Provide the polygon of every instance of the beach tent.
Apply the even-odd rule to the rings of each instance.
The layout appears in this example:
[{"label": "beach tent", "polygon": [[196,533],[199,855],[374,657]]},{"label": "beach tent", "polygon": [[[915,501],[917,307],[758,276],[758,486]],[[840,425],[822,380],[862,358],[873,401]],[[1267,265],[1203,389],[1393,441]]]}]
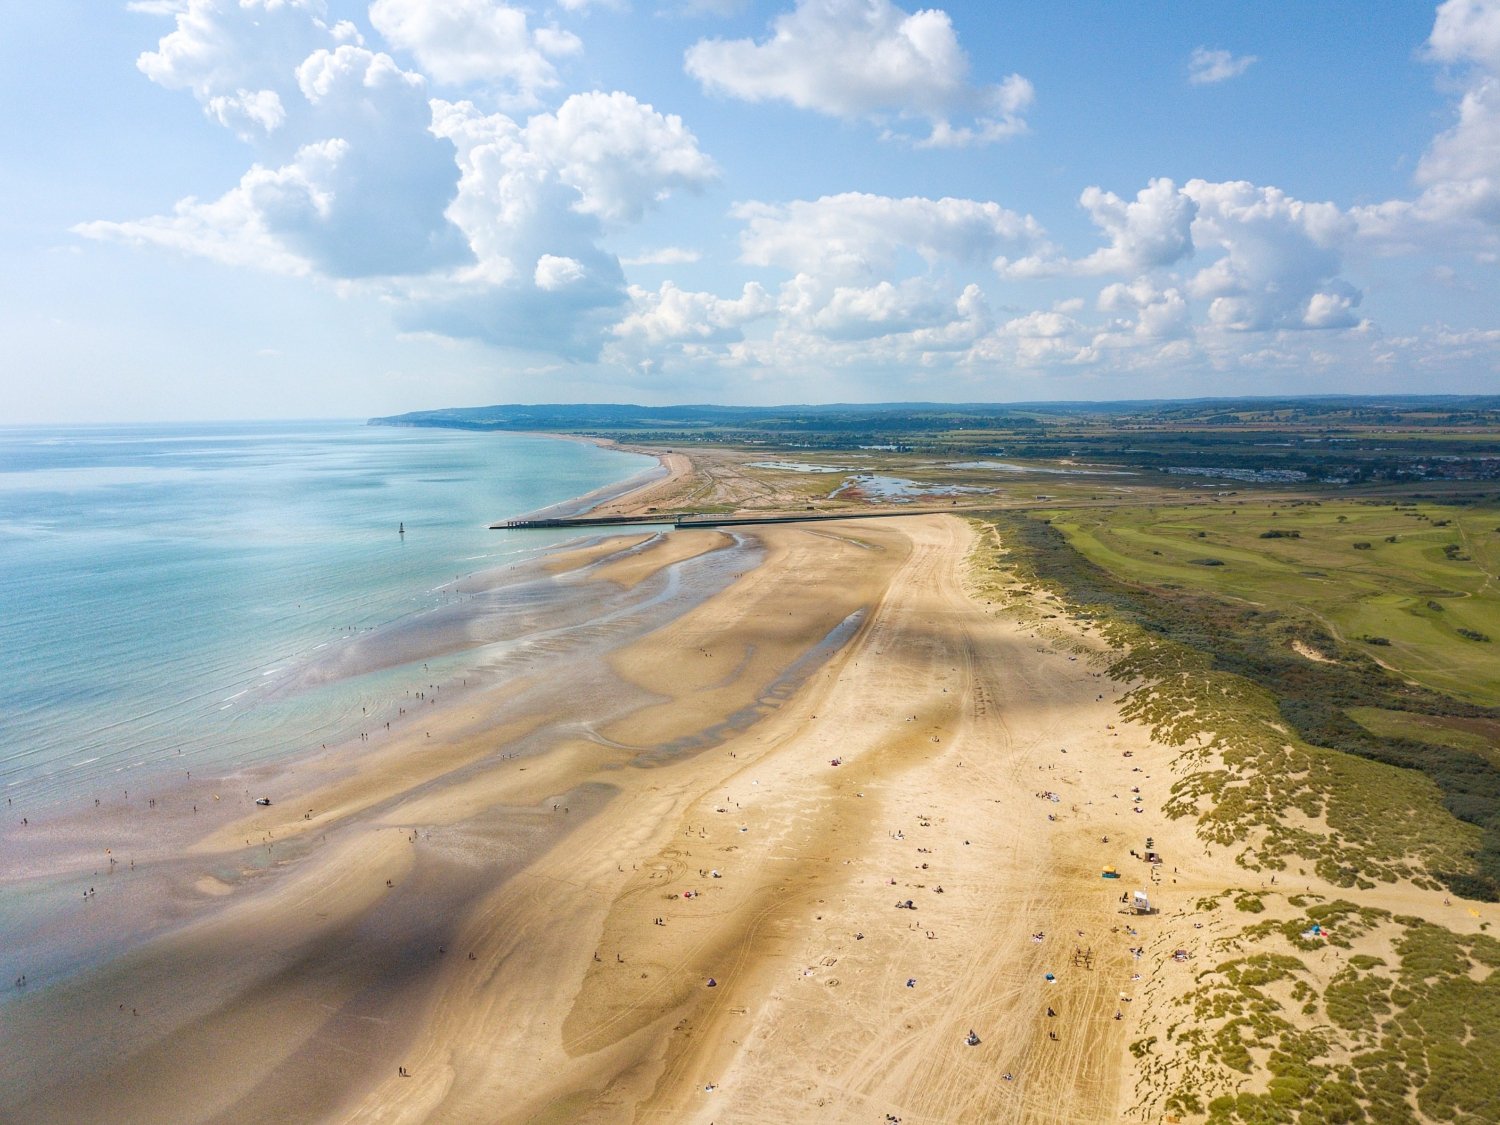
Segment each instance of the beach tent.
[{"label": "beach tent", "polygon": [[1118,879],[1120,875],[1114,866],[1106,866],[1101,873],[1101,878],[1110,879]]}]

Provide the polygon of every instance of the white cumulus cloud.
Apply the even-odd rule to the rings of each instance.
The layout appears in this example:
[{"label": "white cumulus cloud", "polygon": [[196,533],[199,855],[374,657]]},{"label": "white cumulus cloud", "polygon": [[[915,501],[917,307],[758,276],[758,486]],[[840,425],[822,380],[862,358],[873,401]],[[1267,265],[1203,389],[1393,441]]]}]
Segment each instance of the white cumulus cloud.
[{"label": "white cumulus cloud", "polygon": [[636,222],[673,187],[700,189],[719,175],[716,164],[698,148],[696,139],[677,115],[665,115],[619,91],[574,94],[553,114],[539,114],[530,119],[525,128],[527,146],[579,192],[578,208],[612,223]]},{"label": "white cumulus cloud", "polygon": [[158,246],[235,265],[297,275],[312,273],[312,261],[289,246],[275,226],[275,217],[286,218],[298,213],[314,219],[326,216],[333,203],[325,185],[347,149],[340,141],[303,147],[292,162],[275,169],[253,166],[234,189],[208,203],[191,197],[178,202],[171,215],[119,222],[97,220],[76,225],[73,229],[84,237]]},{"label": "white cumulus cloud", "polygon": [[1428,47],[1431,57],[1442,62],[1476,62],[1491,71],[1500,71],[1500,6],[1492,0],[1447,0],[1438,7]]},{"label": "white cumulus cloud", "polygon": [[805,319],[804,327],[828,339],[853,340],[881,337],[942,326],[955,318],[954,306],[931,287],[916,279],[908,279],[899,283],[884,281],[868,287],[837,286]]},{"label": "white cumulus cloud", "polygon": [[214,95],[209,97],[205,105],[206,112],[221,124],[232,129],[244,139],[248,139],[257,129],[266,133],[273,132],[282,125],[286,118],[285,108],[277,92],[273,90],[250,91],[239,88],[233,95]]},{"label": "white cumulus cloud", "polygon": [[629,290],[632,309],[612,330],[613,335],[623,342],[652,346],[688,341],[699,343],[740,340],[743,325],[770,315],[776,304],[760,284],[747,282],[738,298],[728,299],[709,293],[684,290],[671,282],[665,282],[655,291],[633,286]]},{"label": "white cumulus cloud", "polygon": [[798,0],[795,8],[776,17],[768,39],[702,40],[686,51],[686,70],[708,90],[750,101],[782,100],[799,107],[847,119],[917,119],[929,122],[929,133],[919,142],[940,147],[991,142],[1024,130],[1023,113],[1035,96],[1029,80],[1013,74],[994,86],[974,86],[969,81],[970,63],[946,12],[932,8],[909,13],[887,0]]},{"label": "white cumulus cloud", "polygon": [[389,56],[346,44],[332,49],[318,48],[292,69],[300,131],[323,135],[298,147],[293,158],[274,167],[256,164],[215,204],[184,199],[170,215],[134,221],[85,223],[77,229],[89,236],[155,243],[233,263],[286,271],[290,262],[300,263],[295,269],[341,280],[420,273],[461,263],[471,257],[462,237],[444,215],[456,178],[452,150],[432,135],[425,84],[419,75],[400,69]]},{"label": "white cumulus cloud", "polygon": [[548,254],[542,254],[534,267],[533,280],[537,288],[546,291],[553,292],[564,289],[584,279],[587,274],[585,266],[576,259]]},{"label": "white cumulus cloud", "polygon": [[1415,181],[1421,192],[1412,200],[1391,200],[1354,209],[1362,236],[1376,247],[1395,253],[1442,249],[1492,256],[1500,251],[1500,0],[1450,0],[1439,7],[1427,46],[1428,58],[1449,65],[1461,93],[1453,124],[1433,139],[1416,167]]},{"label": "white cumulus cloud", "polygon": [[1289,328],[1349,327],[1356,323],[1352,310],[1360,303],[1361,293],[1341,277],[1342,249],[1354,234],[1355,222],[1332,203],[1300,201],[1273,187],[1260,187],[1243,181],[1219,183],[1191,180],[1182,190],[1199,205],[1193,233],[1199,246],[1220,248],[1222,257],[1193,276],[1188,289],[1192,296],[1209,301],[1208,318],[1217,327],[1238,331]]},{"label": "white cumulus cloud", "polygon": [[531,28],[526,10],[496,0],[376,0],[369,9],[370,21],[393,48],[410,52],[430,77],[443,84],[505,83],[524,104],[533,104],[538,92],[557,86],[559,80],[553,60],[579,52],[582,43],[571,33],[552,27]]},{"label": "white cumulus cloud", "polygon": [[1135,335],[1150,338],[1176,338],[1188,334],[1191,328],[1190,311],[1187,300],[1175,286],[1160,290],[1143,277],[1129,284],[1117,283],[1107,286],[1099,295],[1098,306],[1103,311],[1133,312],[1137,319],[1131,327]]},{"label": "white cumulus cloud", "polygon": [[281,124],[270,104],[273,97],[279,100],[292,91],[294,64],[317,48],[337,45],[346,35],[347,24],[327,25],[323,0],[189,0],[174,11],[175,28],[159,40],[156,50],[141,53],[136,67],[152,81],[166,88],[190,90],[211,117],[240,132],[248,122],[265,129],[269,120]]},{"label": "white cumulus cloud", "polygon": [[1012,261],[1000,259],[995,266],[1004,277],[1023,278],[1069,275],[1121,274],[1131,276],[1172,265],[1193,254],[1191,226],[1199,208],[1193,199],[1178,189],[1171,179],[1155,178],[1129,202],[1096,186],[1085,188],[1079,201],[1096,225],[1110,238],[1110,244],[1080,259],[1068,260],[1048,247],[1043,253]]}]

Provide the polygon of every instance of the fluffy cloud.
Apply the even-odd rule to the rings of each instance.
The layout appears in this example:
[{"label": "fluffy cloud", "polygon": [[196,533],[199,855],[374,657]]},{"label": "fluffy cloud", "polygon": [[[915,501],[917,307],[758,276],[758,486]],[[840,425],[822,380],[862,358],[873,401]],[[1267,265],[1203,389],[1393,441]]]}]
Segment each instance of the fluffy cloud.
[{"label": "fluffy cloud", "polygon": [[1097,251],[1077,264],[1078,272],[1086,274],[1115,273],[1139,273],[1175,264],[1193,252],[1191,227],[1197,213],[1197,204],[1189,195],[1178,191],[1171,179],[1153,179],[1129,204],[1112,193],[1092,186],[1084,191],[1080,201],[1095,223],[1111,237],[1111,246]]},{"label": "fluffy cloud", "polygon": [[241,88],[232,95],[212,95],[205,102],[205,111],[221,124],[234,130],[243,139],[250,139],[257,129],[268,134],[280,127],[286,118],[286,112],[279,95],[273,90],[250,91]]},{"label": "fluffy cloud", "polygon": [[573,258],[542,254],[537,260],[533,273],[533,282],[537,289],[549,292],[560,291],[584,280],[587,276],[587,270],[583,263]]},{"label": "fluffy cloud", "polygon": [[1431,57],[1442,62],[1470,62],[1479,64],[1492,72],[1500,71],[1500,7],[1491,0],[1449,0],[1438,7],[1428,46]]},{"label": "fluffy cloud", "polygon": [[444,214],[455,180],[452,151],[431,135],[425,85],[420,76],[401,70],[388,56],[347,45],[313,51],[293,73],[308,125],[325,125],[335,134],[300,146],[291,160],[273,169],[255,164],[234,188],[212,204],[184,199],[170,215],[123,223],[92,222],[76,228],[84,235],[160,244],[229,262],[285,272],[318,273],[338,280],[423,272],[460,263],[469,257],[468,247]]},{"label": "fluffy cloud", "polygon": [[[526,121],[431,97],[426,77],[365,46],[353,25],[328,22],[323,0],[185,0],[171,11],[175,26],[137,64],[154,82],[193,93],[207,113],[265,154],[227,191],[214,200],[184,199],[168,214],[123,222],[95,221],[74,228],[85,237],[158,245],[240,266],[321,278],[386,300],[403,328],[582,359],[594,358],[628,297],[619,263],[602,245],[607,230],[638,220],[673,190],[698,190],[718,173],[681,121],[621,93],[581,93]],[[550,59],[577,48],[571,35],[529,27],[521,10],[490,0],[375,0],[371,23],[445,82],[497,81],[525,98],[556,82]]]},{"label": "fluffy cloud", "polygon": [[553,59],[577,53],[582,47],[576,36],[553,27],[530,28],[526,11],[496,0],[376,0],[369,9],[370,21],[393,47],[410,52],[433,80],[445,84],[505,83],[523,104],[534,104],[537,92],[557,86],[558,79]]},{"label": "fluffy cloud", "polygon": [[1445,185],[1464,185],[1470,189],[1464,193],[1479,216],[1489,221],[1500,221],[1500,211],[1489,210],[1500,198],[1500,77],[1487,75],[1466,92],[1460,102],[1457,122],[1433,141],[1418,164],[1416,181],[1431,191]]},{"label": "fluffy cloud", "polygon": [[471,247],[476,263],[439,286],[420,286],[410,291],[409,322],[418,327],[503,345],[548,351],[575,359],[595,359],[628,297],[618,260],[601,246],[605,223],[633,221],[674,187],[698,187],[716,171],[678,119],[660,114],[625,94],[593,94],[571,96],[554,114],[536,114],[524,126],[504,114],[485,114],[470,103],[433,102],[432,131],[454,145],[459,173],[457,190],[447,213]]},{"label": "fluffy cloud", "polygon": [[1220,49],[1211,50],[1200,46],[1193,51],[1189,61],[1188,72],[1189,82],[1194,85],[1216,84],[1241,75],[1258,60],[1256,56],[1235,57],[1229,51]]},{"label": "fluffy cloud", "polygon": [[280,125],[285,116],[272,107],[292,91],[294,65],[314,50],[355,41],[359,35],[349,23],[327,24],[324,0],[190,0],[172,12],[176,27],[160,39],[156,50],[141,53],[136,67],[152,81],[166,88],[191,90],[210,116],[236,131],[246,131],[247,124],[269,129]]},{"label": "fluffy cloud", "polygon": [[178,202],[171,215],[119,222],[97,220],[76,225],[73,231],[86,237],[157,246],[226,263],[294,275],[310,274],[313,264],[291,249],[272,227],[268,210],[296,210],[295,200],[315,214],[330,202],[319,186],[342,155],[343,145],[332,142],[303,148],[290,163],[274,170],[254,165],[236,187],[211,203],[190,197]]},{"label": "fluffy cloud", "polygon": [[1128,326],[1135,336],[1151,338],[1177,338],[1187,335],[1191,329],[1189,304],[1177,287],[1158,289],[1142,277],[1131,284],[1114,283],[1100,292],[1098,307],[1104,311],[1129,311],[1137,315],[1134,324]]},{"label": "fluffy cloud", "polygon": [[955,319],[954,307],[931,286],[917,279],[908,279],[899,283],[884,281],[868,287],[836,286],[826,290],[812,279],[800,275],[783,288],[782,310],[789,321],[801,329],[832,340],[854,340],[871,339],[938,327]]},{"label": "fluffy cloud", "polygon": [[1500,4],[1493,0],[1450,0],[1439,7],[1428,45],[1429,58],[1454,67],[1462,89],[1455,123],[1433,140],[1417,166],[1415,181],[1422,190],[1414,200],[1394,200],[1358,208],[1353,212],[1363,237],[1378,248],[1397,253],[1440,247],[1494,256],[1500,249]]},{"label": "fluffy cloud", "polygon": [[1072,367],[1090,364],[1098,358],[1093,345],[1093,332],[1067,314],[1056,311],[1036,311],[1009,320],[974,346],[968,358],[971,363],[1012,365],[1029,368]]},{"label": "fluffy cloud", "polygon": [[555,168],[559,177],[579,191],[578,209],[615,224],[639,221],[646,209],[660,201],[671,188],[699,189],[719,175],[714,162],[698,148],[696,139],[677,115],[664,115],[624,93],[593,92],[569,97],[555,114],[535,115],[526,125],[526,142],[531,151]]},{"label": "fluffy cloud", "polygon": [[1440,7],[1428,48],[1433,58],[1453,64],[1470,64],[1455,124],[1434,139],[1419,163],[1415,181],[1425,189],[1412,210],[1425,221],[1452,224],[1476,222],[1488,228],[1486,242],[1494,247],[1500,222],[1500,2],[1475,0],[1451,0]]},{"label": "fluffy cloud", "polygon": [[669,281],[654,291],[631,288],[633,310],[614,328],[615,341],[606,348],[606,361],[653,372],[658,377],[699,377],[707,367],[755,373],[753,378],[822,378],[830,371],[912,371],[948,367],[994,328],[987,301],[979,287],[970,284],[954,299],[922,281],[882,282],[867,287],[829,285],[802,274],[785,283],[774,298],[753,282],[735,299],[681,290]]},{"label": "fluffy cloud", "polygon": [[1130,203],[1094,185],[1085,189],[1079,200],[1094,222],[1110,239],[1110,244],[1077,261],[1061,258],[1053,251],[1013,261],[997,260],[996,267],[1004,277],[1031,278],[1068,274],[1081,275],[1120,274],[1131,276],[1174,264],[1193,253],[1192,224],[1199,208],[1192,198],[1178,190],[1171,179],[1153,179]]},{"label": "fluffy cloud", "polygon": [[706,89],[750,101],[783,100],[800,107],[847,119],[893,117],[926,120],[931,128],[922,143],[942,147],[991,142],[1025,129],[1022,113],[1035,97],[1030,82],[1013,74],[997,85],[977,88],[968,82],[969,61],[945,12],[931,8],[910,14],[887,0],[798,0],[795,9],[776,17],[768,40],[702,40],[686,52],[686,68]]},{"label": "fluffy cloud", "polygon": [[[449,217],[463,230],[478,259],[480,273],[494,281],[506,281],[529,270],[541,252],[570,257],[597,271],[602,221],[621,222],[637,219],[674,187],[698,188],[717,171],[677,118],[664,115],[626,95],[591,93],[571,96],[554,114],[536,114],[523,126],[504,114],[485,115],[470,103],[433,102],[432,132],[454,144],[460,175]],[[610,255],[608,274],[617,279],[618,265]],[[558,241],[561,247],[531,244],[537,239]]]},{"label": "fluffy cloud", "polygon": [[574,359],[594,358],[616,308],[625,300],[623,275],[615,258],[600,247],[601,229],[597,217],[578,210],[579,191],[560,178],[548,161],[528,148],[524,128],[504,114],[486,115],[468,102],[451,103],[434,101],[432,131],[454,145],[459,174],[456,192],[446,216],[461,230],[475,258],[474,265],[434,284],[421,283],[405,288],[403,315],[408,326],[501,345],[550,352]]},{"label": "fluffy cloud", "polygon": [[[735,205],[741,264],[776,275],[698,293],[666,269],[651,277],[654,288],[629,286],[609,241],[671,194],[704,189],[720,172],[683,120],[617,91],[554,95],[546,113],[493,112],[556,89],[558,61],[577,49],[577,40],[498,0],[374,0],[369,18],[401,62],[364,44],[354,26],[331,22],[322,0],[148,0],[136,7],[171,16],[173,28],[137,64],[154,83],[192,93],[209,119],[241,136],[254,153],[251,168],[216,199],[183,199],[167,213],[133,221],[83,223],[77,231],[335,283],[344,292],[379,298],[414,336],[485,342],[690,380],[713,368],[757,379],[844,372],[851,390],[870,372],[892,380],[994,379],[1009,369],[1056,375],[1156,370],[1291,373],[1317,368],[1421,367],[1495,352],[1493,333],[1431,329],[1393,341],[1359,318],[1363,294],[1353,281],[1367,251],[1430,253],[1442,247],[1500,255],[1500,0],[1451,0],[1440,7],[1427,50],[1455,91],[1453,117],[1416,162],[1412,197],[1346,210],[1258,184],[1156,178],[1132,194],[1090,185],[1077,198],[1098,236],[1078,248],[1053,246],[1036,220],[990,200],[847,194]],[[983,141],[1017,129],[1032,92],[1023,78],[981,89],[943,11],[906,11],[891,0],[800,0],[759,40],[701,41],[687,53],[688,68],[707,89],[755,101],[775,99],[845,119],[872,120],[928,145]],[[1255,61],[1200,49],[1194,56],[1194,81],[1225,81]],[[627,265],[669,267],[699,261],[698,251],[667,245],[624,260]],[[477,84],[473,102],[433,98],[432,83]],[[582,11],[588,0],[559,0],[552,11]]]},{"label": "fluffy cloud", "polygon": [[[1275,189],[1243,182],[1215,183],[1194,179],[1181,189],[1165,178],[1153,180],[1129,202],[1097,187],[1086,188],[1079,201],[1110,243],[1082,258],[1068,260],[1046,245],[1041,253],[1015,260],[999,259],[995,265],[1004,278],[1023,279],[1056,276],[1119,275],[1134,281],[1105,288],[1099,303],[1104,311],[1132,310],[1138,315],[1132,331],[1150,337],[1180,337],[1188,328],[1191,310],[1188,298],[1206,303],[1206,321],[1217,328],[1235,331],[1351,327],[1359,322],[1354,312],[1363,295],[1341,277],[1343,251],[1355,234],[1356,221],[1331,203],[1307,203]],[[1159,289],[1145,275],[1216,255],[1182,286]]]},{"label": "fluffy cloud", "polygon": [[594,358],[627,294],[619,264],[601,245],[605,223],[636,220],[671,188],[700,186],[715,170],[680,123],[622,94],[574,95],[553,114],[539,114],[523,125],[503,114],[485,114],[469,103],[428,102],[421,77],[402,70],[387,56],[348,45],[311,53],[296,70],[297,90],[311,112],[350,135],[302,146],[291,161],[277,168],[253,167],[237,187],[211,203],[185,199],[170,215],[129,222],[93,222],[76,228],[84,236],[156,244],[234,264],[339,279],[380,278],[379,288],[398,305],[398,320],[407,328],[587,359]]},{"label": "fluffy cloud", "polygon": [[312,125],[346,145],[343,157],[320,186],[333,200],[325,212],[298,222],[274,221],[272,226],[328,276],[348,278],[425,272],[467,260],[468,248],[444,215],[455,181],[452,151],[431,134],[426,84],[419,75],[400,69],[389,56],[348,44],[311,53],[296,70],[299,90],[308,104]]},{"label": "fluffy cloud", "polygon": [[843,194],[777,205],[755,202],[738,205],[733,213],[747,224],[741,237],[742,259],[750,264],[779,267],[823,277],[859,279],[894,270],[901,252],[915,253],[930,265],[942,260],[984,264],[999,255],[1032,245],[1043,233],[1033,219],[1004,209],[996,203],[962,199],[897,198],[859,193]]},{"label": "fluffy cloud", "polygon": [[1215,326],[1236,331],[1307,327],[1312,328],[1347,327],[1357,323],[1352,311],[1361,301],[1361,292],[1339,277],[1342,247],[1354,233],[1355,222],[1332,203],[1309,203],[1292,198],[1278,189],[1241,182],[1213,183],[1193,179],[1182,190],[1199,205],[1193,233],[1200,246],[1216,246],[1224,252],[1218,260],[1195,275],[1188,286],[1191,296],[1209,301],[1208,318]]},{"label": "fluffy cloud", "polygon": [[742,339],[741,327],[769,315],[775,310],[775,303],[762,287],[754,282],[746,284],[738,298],[727,299],[708,293],[686,291],[666,281],[655,292],[632,286],[630,292],[632,311],[612,329],[612,334],[622,342],[653,347],[687,341],[698,343],[731,341]]}]

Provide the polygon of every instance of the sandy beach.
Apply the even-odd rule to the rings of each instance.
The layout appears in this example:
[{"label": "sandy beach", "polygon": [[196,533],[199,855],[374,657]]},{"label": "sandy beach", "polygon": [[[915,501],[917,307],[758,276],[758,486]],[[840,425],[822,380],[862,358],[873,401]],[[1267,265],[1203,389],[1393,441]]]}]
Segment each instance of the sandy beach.
[{"label": "sandy beach", "polygon": [[[975,525],[952,515],[617,537],[551,557],[544,570],[580,600],[639,595],[635,611],[559,634],[554,655],[488,685],[420,701],[420,716],[253,783],[278,798],[260,809],[244,793],[205,830],[159,851],[136,907],[171,919],[93,967],[9,1001],[0,1039],[0,1120],[23,1122],[882,1122],[1162,1120],[1129,1045],[1192,976],[1170,953],[1207,942],[1193,896],[1243,883],[1248,875],[1161,814],[1175,752],[1122,718],[1100,645],[1081,625],[992,598],[996,576],[971,573]],[[1159,910],[1138,918],[1120,898],[1142,888]],[[1166,861],[1154,869],[1132,856],[1149,836]],[[681,465],[650,496],[688,479]]]}]

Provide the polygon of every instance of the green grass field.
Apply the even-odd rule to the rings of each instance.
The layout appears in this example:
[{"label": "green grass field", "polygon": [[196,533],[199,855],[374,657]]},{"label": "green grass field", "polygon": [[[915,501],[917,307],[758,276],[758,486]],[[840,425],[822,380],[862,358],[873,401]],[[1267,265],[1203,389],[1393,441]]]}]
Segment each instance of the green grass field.
[{"label": "green grass field", "polygon": [[[1342,642],[1365,645],[1370,655],[1400,675],[1452,696],[1492,707],[1500,701],[1500,508],[1377,504],[1332,500],[1268,504],[1253,502],[1207,506],[1064,510],[1047,513],[1076,549],[1116,577],[1145,584],[1174,586],[1312,619]],[[1388,644],[1370,644],[1363,638],[1381,638]]]}]

